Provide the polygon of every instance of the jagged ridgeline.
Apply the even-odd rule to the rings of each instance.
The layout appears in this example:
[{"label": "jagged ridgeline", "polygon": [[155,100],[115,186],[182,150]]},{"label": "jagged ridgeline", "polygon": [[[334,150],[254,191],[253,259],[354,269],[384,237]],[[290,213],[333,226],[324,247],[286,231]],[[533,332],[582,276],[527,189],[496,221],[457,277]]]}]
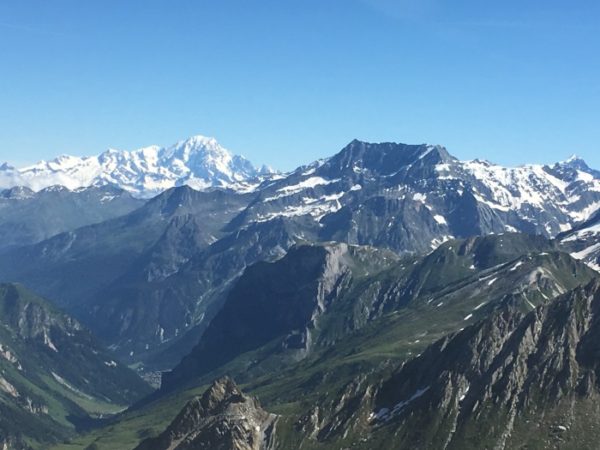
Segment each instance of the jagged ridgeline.
[{"label": "jagged ridgeline", "polygon": [[[32,214],[31,226],[0,220],[0,230],[23,230],[22,236],[0,249],[0,280],[23,283],[87,325],[110,350],[104,349],[76,320],[38,300],[33,303],[76,328],[61,333],[48,326],[28,337],[4,338],[1,400],[8,431],[13,417],[26,427],[2,438],[14,445],[44,448],[57,441],[56,449],[210,448],[269,449],[515,448],[521,439],[528,448],[558,447],[590,448],[591,438],[578,438],[598,415],[592,407],[596,392],[593,334],[598,277],[598,215],[593,215],[600,203],[600,176],[577,158],[549,166],[502,167],[483,161],[459,161],[440,146],[353,142],[333,156],[282,175],[256,169],[245,160],[232,157],[213,140],[195,138],[165,149],[153,148],[127,153],[110,151],[95,159],[64,159],[38,165],[33,172],[2,167],[0,175],[32,182],[36,170],[49,180],[69,175],[72,182],[86,183],[88,173],[92,187],[12,189],[3,196],[16,218],[21,210]],[[153,393],[120,359],[141,372],[165,370],[161,387]],[[69,212],[43,236],[46,205]],[[559,308],[574,298],[588,298],[590,307]],[[86,215],[77,213],[100,199],[107,203]],[[103,414],[95,429],[72,436]],[[7,283],[22,297],[33,296],[19,286]],[[571,417],[556,415],[569,404]],[[575,319],[574,328],[558,322]],[[129,410],[107,417],[134,402]]]},{"label": "jagged ridgeline", "polygon": [[[226,373],[243,384],[244,389],[261,400],[263,410],[278,417],[270,444],[277,448],[335,449],[340,448],[438,448],[416,438],[396,435],[403,406],[425,396],[430,390],[416,381],[400,393],[391,395],[398,375],[450,339],[478,329],[492,317],[503,317],[507,310],[517,321],[553,304],[555,299],[599,278],[592,269],[561,251],[557,244],[542,237],[514,234],[447,241],[430,255],[401,257],[386,250],[342,244],[298,246],[277,262],[252,265],[230,291],[225,302],[194,349],[164,380],[163,388],[113,425],[110,432],[99,430],[76,441],[81,447],[94,442],[100,448],[110,448],[118,442],[139,443],[139,433],[160,436],[151,442],[173,443],[176,436],[187,439],[203,430],[204,424],[193,431],[175,431],[188,413],[186,424],[215,423],[215,412],[201,414],[184,403],[201,394],[212,381]],[[457,354],[469,351],[466,347],[447,359],[462,367]],[[454,401],[459,403],[464,392],[457,388]],[[467,441],[455,440],[456,449]],[[448,438],[431,429],[441,440]]]},{"label": "jagged ridgeline", "polygon": [[118,412],[151,392],[150,387],[138,377],[136,373],[116,361],[111,353],[97,342],[88,331],[75,320],[19,285],[11,284],[0,284],[0,442],[12,449],[35,447],[44,448],[54,441],[61,441],[74,434],[77,429],[85,428],[91,419]]},{"label": "jagged ridgeline", "polygon": [[[127,215],[63,232],[37,243],[3,251],[0,260],[0,280],[19,281],[52,300],[86,324],[129,364],[142,364],[147,370],[170,369],[195,345],[246,267],[260,261],[272,261],[282,257],[292,246],[305,242],[335,241],[388,249],[400,254],[425,254],[449,239],[515,231],[552,237],[587,219],[600,202],[600,180],[597,172],[577,158],[549,166],[533,165],[509,169],[483,161],[459,161],[441,146],[386,143],[376,144],[354,141],[335,155],[284,174],[263,173],[239,164],[213,140],[194,138],[169,148],[127,153],[109,152],[100,159],[72,161],[74,174],[91,164],[100,178],[76,178],[95,183],[113,182],[132,193],[161,193]],[[50,167],[67,167],[58,163],[37,167],[44,174]],[[163,163],[168,180],[157,182]],[[162,192],[159,186],[179,186]],[[185,184],[200,188],[211,188],[200,192]],[[21,174],[28,181],[32,171]]]},{"label": "jagged ridgeline", "polygon": [[164,374],[163,390],[177,388],[194,377],[201,376],[236,359],[238,376],[247,379],[255,374],[278,368],[282,361],[301,359],[314,352],[334,346],[365,327],[383,335],[383,328],[373,325],[386,317],[402,323],[406,339],[413,337],[418,345],[473,322],[509,300],[528,310],[594,277],[594,271],[558,250],[555,244],[542,237],[513,234],[448,241],[426,257],[400,257],[386,250],[341,244],[302,246],[293,249],[283,258],[273,263],[259,263],[249,268],[231,290],[223,307],[211,322],[195,349],[170,373]]},{"label": "jagged ridgeline", "polygon": [[468,448],[557,448],[592,449],[597,447],[600,431],[597,426],[600,415],[598,400],[600,393],[599,373],[600,281],[596,281],[560,296],[554,301],[526,314],[508,305],[488,318],[456,334],[448,336],[431,346],[420,356],[408,362],[383,383],[374,396],[375,409],[370,417],[373,433],[371,448],[387,448],[386,440],[392,435],[398,447],[463,449]]},{"label": "jagged ridgeline", "polygon": [[225,377],[216,380],[204,394],[189,401],[165,431],[156,437],[144,440],[135,450],[168,450],[173,448],[239,450],[250,450],[273,449],[275,445],[275,429],[277,416],[264,411],[256,399],[245,395],[231,379]]}]

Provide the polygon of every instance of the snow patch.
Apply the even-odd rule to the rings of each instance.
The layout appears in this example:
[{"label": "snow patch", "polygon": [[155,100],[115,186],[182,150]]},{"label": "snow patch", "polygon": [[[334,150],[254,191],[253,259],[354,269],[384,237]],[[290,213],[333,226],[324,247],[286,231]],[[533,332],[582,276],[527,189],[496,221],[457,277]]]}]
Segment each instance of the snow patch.
[{"label": "snow patch", "polygon": [[437,214],[433,216],[436,222],[440,224],[447,224],[447,222],[444,216]]},{"label": "snow patch", "polygon": [[516,271],[519,267],[523,265],[523,263],[524,262],[520,261],[518,262],[512,267],[511,268],[509,271]]},{"label": "snow patch", "polygon": [[288,186],[284,186],[276,191],[289,195],[296,193],[309,188],[313,188],[320,185],[326,185],[340,181],[339,179],[331,180],[327,180],[321,177],[311,177],[294,185]]},{"label": "snow patch", "polygon": [[376,412],[372,412],[369,417],[369,420],[374,422],[381,421],[388,421],[402,412],[405,407],[428,391],[430,387],[428,386],[418,390],[406,400],[401,401],[395,405],[391,408],[382,408]]}]

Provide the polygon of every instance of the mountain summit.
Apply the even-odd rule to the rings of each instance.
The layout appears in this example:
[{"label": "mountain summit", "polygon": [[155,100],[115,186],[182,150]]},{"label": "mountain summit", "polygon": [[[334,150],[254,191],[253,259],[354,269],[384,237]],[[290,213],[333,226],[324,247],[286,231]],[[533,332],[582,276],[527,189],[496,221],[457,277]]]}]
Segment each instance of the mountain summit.
[{"label": "mountain summit", "polygon": [[19,169],[4,165],[0,167],[0,187],[9,188],[16,186],[25,186],[37,191],[53,185],[61,185],[71,189],[75,189],[96,185],[114,184],[139,197],[151,197],[173,186],[188,185],[196,189],[205,189],[213,187],[229,188],[244,191],[250,190],[258,184],[260,177],[272,172],[266,168],[259,169],[242,156],[232,154],[213,138],[197,135],[168,147],[151,146],[132,151],[123,151],[110,149],[97,156],[85,157],[62,155],[50,161],[41,161],[31,166]]}]

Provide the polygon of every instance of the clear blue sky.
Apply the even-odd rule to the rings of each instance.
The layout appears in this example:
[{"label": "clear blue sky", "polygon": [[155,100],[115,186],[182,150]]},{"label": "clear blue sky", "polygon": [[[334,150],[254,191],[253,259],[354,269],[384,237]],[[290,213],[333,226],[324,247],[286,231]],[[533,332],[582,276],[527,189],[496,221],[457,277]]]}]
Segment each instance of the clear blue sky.
[{"label": "clear blue sky", "polygon": [[256,161],[284,170],[336,152],[352,139],[444,144],[455,156],[466,159],[478,157],[509,165],[560,160],[576,152],[600,169],[600,3],[596,0],[569,1],[543,0],[468,1],[464,0],[181,0],[159,1],[5,0],[0,3],[0,159],[19,164],[63,154],[96,154],[109,147],[131,149],[151,144],[167,145],[193,134],[215,136],[223,145]]}]

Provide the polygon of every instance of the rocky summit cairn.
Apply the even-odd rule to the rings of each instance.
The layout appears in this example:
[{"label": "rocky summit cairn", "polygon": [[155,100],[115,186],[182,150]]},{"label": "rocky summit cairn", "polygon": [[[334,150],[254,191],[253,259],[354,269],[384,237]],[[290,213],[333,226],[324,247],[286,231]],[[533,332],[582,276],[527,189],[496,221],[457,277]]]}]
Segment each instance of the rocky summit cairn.
[{"label": "rocky summit cairn", "polygon": [[230,450],[260,450],[272,448],[276,420],[276,416],[266,412],[255,398],[245,395],[228,376],[216,380],[204,394],[189,401],[165,431],[157,437],[144,440],[135,450],[189,450],[193,449]]}]

